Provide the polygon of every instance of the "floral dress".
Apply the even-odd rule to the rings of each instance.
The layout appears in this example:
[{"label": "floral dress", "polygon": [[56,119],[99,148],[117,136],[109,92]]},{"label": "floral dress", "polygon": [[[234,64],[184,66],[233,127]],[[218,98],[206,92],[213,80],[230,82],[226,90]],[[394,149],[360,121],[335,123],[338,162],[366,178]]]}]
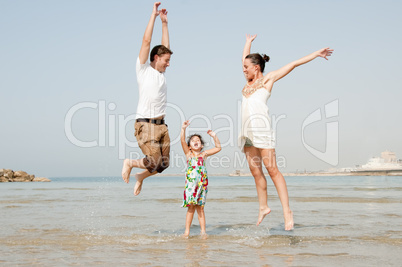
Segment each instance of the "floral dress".
[{"label": "floral dress", "polygon": [[203,153],[197,156],[191,153],[191,157],[187,160],[187,166],[185,186],[183,203],[182,207],[187,207],[192,204],[196,205],[205,206],[206,197],[208,190],[207,188],[208,184],[208,180],[206,168],[204,162]]}]

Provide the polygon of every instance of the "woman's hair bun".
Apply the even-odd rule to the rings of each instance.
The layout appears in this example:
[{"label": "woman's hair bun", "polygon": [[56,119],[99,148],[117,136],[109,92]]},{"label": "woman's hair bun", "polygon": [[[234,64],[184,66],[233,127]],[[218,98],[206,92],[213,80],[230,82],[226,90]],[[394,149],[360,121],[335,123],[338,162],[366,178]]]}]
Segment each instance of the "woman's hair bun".
[{"label": "woman's hair bun", "polygon": [[269,62],[270,58],[270,57],[265,54],[262,54],[262,58],[263,58],[265,62]]}]

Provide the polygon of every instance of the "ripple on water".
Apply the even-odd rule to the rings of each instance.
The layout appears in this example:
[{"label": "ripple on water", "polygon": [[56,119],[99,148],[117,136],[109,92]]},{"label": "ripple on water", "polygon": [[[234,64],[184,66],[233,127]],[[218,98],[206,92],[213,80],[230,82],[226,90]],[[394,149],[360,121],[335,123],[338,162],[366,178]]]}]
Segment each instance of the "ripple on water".
[{"label": "ripple on water", "polygon": [[31,190],[42,191],[56,191],[73,190],[83,191],[90,190],[94,190],[94,188],[66,188],[61,187],[57,188],[35,188]]},{"label": "ripple on water", "polygon": [[321,202],[342,203],[402,203],[402,199],[380,198],[373,198],[345,197],[294,197],[290,199],[300,202]]},{"label": "ripple on water", "polygon": [[402,191],[402,187],[354,187],[353,189],[356,191]]}]

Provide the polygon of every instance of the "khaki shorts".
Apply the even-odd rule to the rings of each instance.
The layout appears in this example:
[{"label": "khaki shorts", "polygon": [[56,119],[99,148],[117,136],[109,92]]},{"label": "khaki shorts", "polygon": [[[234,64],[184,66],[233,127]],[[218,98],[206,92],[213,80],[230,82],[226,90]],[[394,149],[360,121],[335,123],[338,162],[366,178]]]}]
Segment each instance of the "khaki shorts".
[{"label": "khaki shorts", "polygon": [[134,134],[138,142],[138,144],[145,156],[143,160],[144,164],[148,171],[152,173],[156,171],[160,173],[164,170],[169,166],[170,156],[170,138],[168,132],[168,128],[166,124],[157,125],[157,124],[146,122],[135,122],[135,132]]}]

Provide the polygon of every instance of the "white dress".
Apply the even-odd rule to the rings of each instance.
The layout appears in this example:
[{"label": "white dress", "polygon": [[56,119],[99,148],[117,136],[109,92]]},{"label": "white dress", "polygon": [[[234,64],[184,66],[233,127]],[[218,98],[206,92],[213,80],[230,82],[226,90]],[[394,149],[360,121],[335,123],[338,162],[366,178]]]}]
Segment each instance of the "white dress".
[{"label": "white dress", "polygon": [[246,85],[242,91],[241,120],[241,130],[238,142],[240,148],[244,153],[244,147],[246,143],[247,139],[249,139],[254,147],[266,149],[271,149],[275,148],[275,135],[271,125],[268,107],[266,103],[270,96],[270,92],[263,86],[263,78],[260,78],[251,85]]}]

